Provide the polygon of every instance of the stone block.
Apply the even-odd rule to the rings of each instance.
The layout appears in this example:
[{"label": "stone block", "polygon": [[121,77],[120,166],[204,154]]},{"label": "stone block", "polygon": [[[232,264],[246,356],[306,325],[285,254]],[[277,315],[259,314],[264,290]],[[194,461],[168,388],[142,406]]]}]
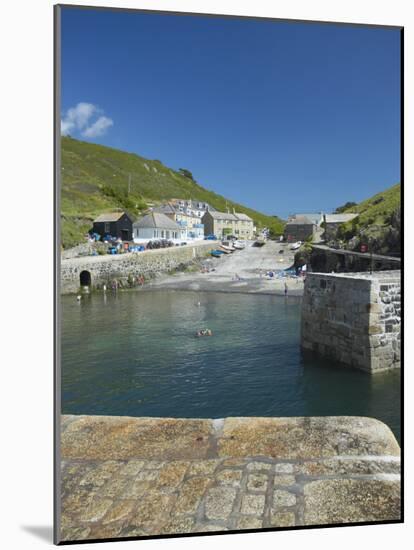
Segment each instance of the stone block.
[{"label": "stone block", "polygon": [[251,474],[248,476],[247,483],[247,488],[248,490],[257,491],[266,491],[267,486],[268,482],[268,476],[265,474],[257,473],[259,474]]},{"label": "stone block", "polygon": [[276,486],[280,485],[281,486],[290,486],[294,484],[295,484],[295,476],[286,474],[285,475],[281,474],[279,475],[275,475],[274,480],[274,485]]},{"label": "stone block", "polygon": [[236,529],[238,530],[255,529],[259,529],[263,527],[263,523],[262,519],[256,517],[248,516],[246,517],[241,517],[237,520],[236,525]]},{"label": "stone block", "polygon": [[179,516],[189,514],[195,514],[203,496],[207,488],[212,482],[211,478],[207,477],[193,477],[182,484],[173,512],[173,515]]},{"label": "stone block", "polygon": [[400,486],[399,481],[389,481],[341,479],[339,480],[320,480],[308,483],[304,488],[304,499],[305,503],[304,516],[304,525],[339,523],[352,523],[372,521],[400,520]]},{"label": "stone block", "polygon": [[228,485],[234,487],[240,487],[241,480],[242,476],[242,471],[240,470],[226,469],[216,474],[215,478],[217,482],[223,485]]},{"label": "stone block", "polygon": [[213,487],[208,490],[205,499],[205,514],[208,520],[226,520],[231,513],[236,495],[236,491],[234,488],[226,487]]},{"label": "stone block", "polygon": [[295,516],[294,512],[272,512],[270,518],[270,526],[275,527],[288,527],[295,526],[296,521],[295,520]]},{"label": "stone block", "polygon": [[296,496],[292,493],[284,490],[276,489],[273,494],[273,508],[276,509],[283,507],[288,507],[296,505]]},{"label": "stone block", "polygon": [[240,511],[242,514],[260,516],[263,514],[265,505],[265,495],[255,494],[245,494],[242,498]]}]

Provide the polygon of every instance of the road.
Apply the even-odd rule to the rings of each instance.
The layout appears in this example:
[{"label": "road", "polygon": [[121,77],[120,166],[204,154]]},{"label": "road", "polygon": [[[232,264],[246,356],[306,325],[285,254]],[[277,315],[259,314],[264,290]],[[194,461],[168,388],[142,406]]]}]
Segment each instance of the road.
[{"label": "road", "polygon": [[[146,288],[164,288],[180,290],[214,291],[248,293],[273,294],[283,295],[285,280],[267,277],[265,272],[284,270],[293,265],[294,252],[289,249],[288,245],[269,241],[262,247],[253,247],[250,243],[245,249],[228,255],[224,255],[219,259],[210,258],[204,261],[203,265],[210,269],[209,273],[193,272],[179,273],[173,276],[161,277]],[[287,279],[288,295],[301,295],[303,291],[303,282],[298,279]]]},{"label": "road", "polygon": [[394,262],[397,264],[401,264],[401,258],[397,257],[382,255],[373,253],[372,255],[368,252],[364,253],[343,249],[336,249],[329,247],[326,245],[316,244],[311,245],[314,249],[326,251],[334,253],[340,255],[348,255],[365,258],[365,259],[369,260],[372,258],[373,260],[384,261],[382,260]]}]

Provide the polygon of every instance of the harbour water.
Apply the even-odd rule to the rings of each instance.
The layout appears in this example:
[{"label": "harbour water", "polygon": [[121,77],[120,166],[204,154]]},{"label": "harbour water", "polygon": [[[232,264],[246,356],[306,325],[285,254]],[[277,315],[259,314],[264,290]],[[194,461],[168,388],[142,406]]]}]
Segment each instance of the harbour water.
[{"label": "harbour water", "polygon": [[[170,417],[285,416],[355,415],[373,417],[385,422],[400,439],[400,372],[393,371],[371,375],[314,358],[303,357],[300,350],[300,298],[275,296],[181,291],[132,291],[85,296],[79,303],[73,296],[62,296],[62,412],[66,414],[87,414]],[[199,328],[210,328],[214,336],[198,338],[194,335]]]}]

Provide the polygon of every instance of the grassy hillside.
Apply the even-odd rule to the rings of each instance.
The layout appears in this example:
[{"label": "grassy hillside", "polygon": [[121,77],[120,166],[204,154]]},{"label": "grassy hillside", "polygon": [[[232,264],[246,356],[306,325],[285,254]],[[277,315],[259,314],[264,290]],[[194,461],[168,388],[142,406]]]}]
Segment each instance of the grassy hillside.
[{"label": "grassy hillside", "polygon": [[355,212],[359,213],[359,217],[355,220],[342,225],[338,237],[347,241],[354,240],[354,248],[358,247],[361,242],[372,242],[374,251],[385,253],[400,253],[400,216],[401,194],[400,184],[396,184],[388,189],[344,210],[346,212]]},{"label": "grassy hillside", "polygon": [[258,227],[268,227],[276,234],[283,232],[283,222],[278,218],[262,214],[206,189],[190,178],[165,166],[158,160],[149,160],[137,155],[67,137],[62,137],[62,186],[61,199],[62,243],[65,248],[75,245],[83,241],[83,236],[91,227],[93,219],[101,213],[117,209],[127,210],[135,218],[145,211],[149,204],[158,204],[173,198],[194,199],[207,202],[220,211],[234,207],[236,211],[245,213],[253,219]]}]

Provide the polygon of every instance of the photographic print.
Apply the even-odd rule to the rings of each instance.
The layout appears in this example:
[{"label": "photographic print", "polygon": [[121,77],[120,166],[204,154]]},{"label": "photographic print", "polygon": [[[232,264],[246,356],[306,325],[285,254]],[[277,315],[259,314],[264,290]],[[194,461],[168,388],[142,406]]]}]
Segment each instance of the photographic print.
[{"label": "photographic print", "polygon": [[401,424],[402,220],[402,28],[395,27],[188,14],[60,5],[55,7],[56,223],[56,357],[55,542],[60,544],[104,540],[402,522],[400,470]]}]

